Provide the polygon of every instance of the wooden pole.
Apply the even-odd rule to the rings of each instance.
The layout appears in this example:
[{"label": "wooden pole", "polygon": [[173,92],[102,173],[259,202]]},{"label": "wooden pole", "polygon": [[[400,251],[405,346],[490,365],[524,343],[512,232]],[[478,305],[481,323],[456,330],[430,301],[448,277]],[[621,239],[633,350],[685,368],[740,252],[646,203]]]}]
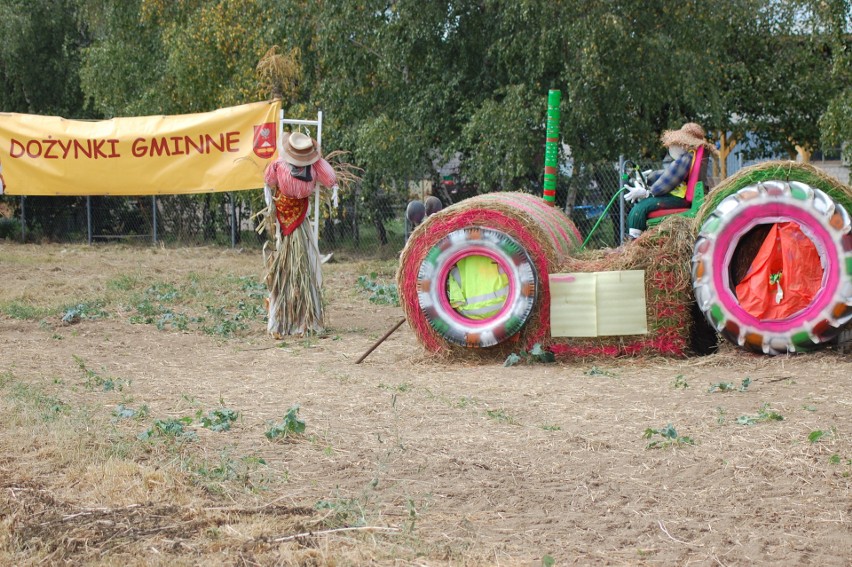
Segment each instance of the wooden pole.
[{"label": "wooden pole", "polygon": [[395,324],[389,331],[377,341],[357,360],[355,364],[359,364],[372,352],[405,322],[405,318],[403,318]]}]

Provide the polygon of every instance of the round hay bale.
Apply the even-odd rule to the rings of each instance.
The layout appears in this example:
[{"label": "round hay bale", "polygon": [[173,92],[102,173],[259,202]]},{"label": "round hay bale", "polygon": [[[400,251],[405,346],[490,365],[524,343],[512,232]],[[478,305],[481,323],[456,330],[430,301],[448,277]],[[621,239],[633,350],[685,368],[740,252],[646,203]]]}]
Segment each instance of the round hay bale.
[{"label": "round hay bale", "polygon": [[[520,341],[524,347],[543,341],[549,332],[549,284],[547,276],[564,258],[580,246],[581,237],[573,223],[560,211],[548,205],[540,198],[524,193],[493,193],[470,198],[429,216],[410,236],[401,256],[397,282],[401,301],[407,320],[422,344],[430,351],[452,351],[469,347],[490,347]],[[482,322],[471,323],[472,329],[466,329],[459,314],[437,313],[433,308],[435,298],[446,294],[448,270],[466,256],[481,255],[497,260],[500,255],[487,241],[506,251],[502,266],[509,268],[510,296],[498,314]],[[526,260],[535,282],[533,287],[519,275],[510,272],[515,265],[521,273]],[[514,316],[513,310],[528,311],[521,326],[516,329],[514,323],[502,326]],[[470,243],[469,248],[449,249],[450,244],[460,239]],[[474,334],[494,333],[493,341]],[[534,300],[528,310],[525,303],[530,293]]]},{"label": "round hay bale", "polygon": [[[852,204],[852,189],[807,164],[786,161],[766,163],[743,169],[717,187],[705,203],[696,220],[700,229],[693,252],[692,277],[697,305],[709,323],[730,341],[750,351],[773,354],[814,350],[830,342],[852,319],[852,224],[847,211]],[[780,232],[786,230],[799,239],[784,245]],[[818,260],[805,264],[805,251]],[[780,304],[790,302],[789,310],[783,311]],[[761,278],[753,283],[745,280],[757,276]],[[763,271],[772,272],[771,277],[763,278]]]}]

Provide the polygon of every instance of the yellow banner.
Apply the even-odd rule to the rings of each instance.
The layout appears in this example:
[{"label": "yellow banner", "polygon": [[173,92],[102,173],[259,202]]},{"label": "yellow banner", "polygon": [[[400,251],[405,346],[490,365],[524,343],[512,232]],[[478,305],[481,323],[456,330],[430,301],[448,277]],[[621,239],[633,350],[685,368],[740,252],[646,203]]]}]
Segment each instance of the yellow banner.
[{"label": "yellow banner", "polygon": [[253,103],[199,114],[118,118],[100,121],[69,120],[64,118],[0,112],[0,191],[10,195],[147,195],[236,191],[263,187],[263,172],[268,162],[277,157],[277,141],[280,101]]}]

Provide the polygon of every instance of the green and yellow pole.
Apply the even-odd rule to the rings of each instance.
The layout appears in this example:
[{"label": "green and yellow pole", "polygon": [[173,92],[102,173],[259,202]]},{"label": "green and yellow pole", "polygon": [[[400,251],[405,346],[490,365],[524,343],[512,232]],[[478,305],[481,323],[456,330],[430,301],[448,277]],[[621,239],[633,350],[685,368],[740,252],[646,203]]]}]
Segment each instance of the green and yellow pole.
[{"label": "green and yellow pole", "polygon": [[546,131],[545,160],[545,167],[543,189],[543,197],[545,202],[551,206],[555,206],[558,163],[558,146],[560,113],[561,91],[557,90],[550,90],[548,94]]}]

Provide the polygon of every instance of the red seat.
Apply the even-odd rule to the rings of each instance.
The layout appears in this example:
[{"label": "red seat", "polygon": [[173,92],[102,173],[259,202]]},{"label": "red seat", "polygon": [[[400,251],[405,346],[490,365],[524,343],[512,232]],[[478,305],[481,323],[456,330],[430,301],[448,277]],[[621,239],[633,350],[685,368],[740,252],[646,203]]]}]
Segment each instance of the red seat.
[{"label": "red seat", "polygon": [[687,189],[684,198],[691,207],[654,210],[647,215],[648,219],[657,218],[670,215],[688,212],[693,210],[693,203],[695,195],[695,186],[698,181],[703,181],[706,174],[707,161],[704,158],[704,146],[699,146],[696,150],[694,157],[693,164],[698,164],[697,168],[695,165],[691,168],[687,182]]}]

